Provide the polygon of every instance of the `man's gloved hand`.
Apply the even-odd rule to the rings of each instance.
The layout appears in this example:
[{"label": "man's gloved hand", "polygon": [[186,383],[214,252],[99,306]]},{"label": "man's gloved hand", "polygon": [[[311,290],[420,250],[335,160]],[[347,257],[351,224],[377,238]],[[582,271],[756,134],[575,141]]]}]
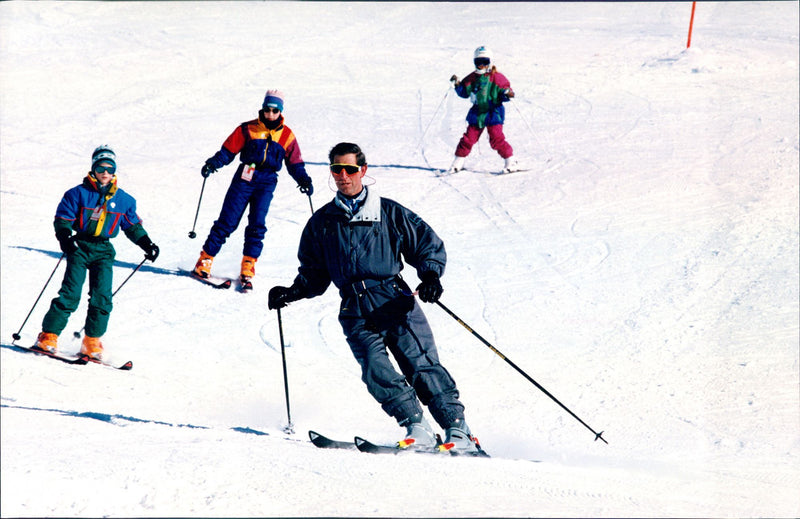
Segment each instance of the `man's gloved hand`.
[{"label": "man's gloved hand", "polygon": [[273,310],[283,308],[290,303],[296,301],[305,297],[303,289],[295,283],[290,287],[275,286],[269,291],[268,298],[268,309]]},{"label": "man's gloved hand", "polygon": [[515,93],[514,92],[511,88],[508,88],[504,90],[505,95],[509,98],[513,98],[515,97]]},{"label": "man's gloved hand", "polygon": [[154,263],[160,253],[158,246],[154,244],[148,236],[144,234],[136,243],[145,253],[146,259]]},{"label": "man's gloved hand", "polygon": [[216,168],[207,162],[203,165],[203,166],[201,170],[201,174],[203,178],[207,178],[216,171]]},{"label": "man's gloved hand", "polygon": [[451,76],[450,81],[451,82],[455,85],[453,86],[458,86],[459,84],[459,82],[457,77],[455,74]]},{"label": "man's gloved hand", "polygon": [[73,235],[70,229],[60,228],[56,233],[56,237],[59,242],[60,248],[64,253],[68,255],[73,253],[77,251],[78,247],[75,241],[78,235]]},{"label": "man's gloved hand", "polygon": [[313,193],[313,188],[312,181],[310,177],[306,177],[298,182],[298,187],[301,193],[311,196]]},{"label": "man's gloved hand", "polygon": [[427,271],[422,274],[422,283],[417,288],[419,297],[423,302],[430,303],[434,303],[439,300],[443,292],[443,288],[440,282],[439,275],[434,271]]}]

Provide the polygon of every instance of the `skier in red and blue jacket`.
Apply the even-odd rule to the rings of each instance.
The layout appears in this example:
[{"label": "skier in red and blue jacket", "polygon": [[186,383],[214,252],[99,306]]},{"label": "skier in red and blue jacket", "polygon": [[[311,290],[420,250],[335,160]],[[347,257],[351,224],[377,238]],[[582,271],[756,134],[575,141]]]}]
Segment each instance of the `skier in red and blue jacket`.
[{"label": "skier in red and blue jacket", "polygon": [[239,153],[240,162],[226,194],[219,217],[213,224],[192,274],[204,279],[209,277],[213,260],[227,239],[237,228],[249,204],[248,222],[245,232],[240,281],[245,289],[252,287],[251,280],[255,274],[255,264],[263,249],[263,240],[267,230],[265,220],[278,180],[278,172],[284,162],[290,176],[296,181],[301,192],[309,196],[313,194],[312,180],[306,172],[299,145],[292,130],[283,123],[284,94],[277,90],[267,90],[258,119],[242,123],[233,131],[216,154],[207,160],[200,173],[206,178],[220,168],[231,163]]},{"label": "skier in red and blue jacket", "polygon": [[455,85],[455,91],[460,97],[469,99],[473,104],[468,113],[467,118],[468,127],[459,142],[455,154],[455,158],[448,172],[453,173],[463,170],[465,159],[486,128],[488,132],[491,147],[504,159],[504,172],[515,170],[517,166],[513,154],[513,148],[506,140],[503,130],[505,111],[503,104],[515,96],[507,78],[496,69],[492,62],[492,52],[483,45],[474,51],[474,60],[475,70],[460,81],[454,74],[450,79]]}]

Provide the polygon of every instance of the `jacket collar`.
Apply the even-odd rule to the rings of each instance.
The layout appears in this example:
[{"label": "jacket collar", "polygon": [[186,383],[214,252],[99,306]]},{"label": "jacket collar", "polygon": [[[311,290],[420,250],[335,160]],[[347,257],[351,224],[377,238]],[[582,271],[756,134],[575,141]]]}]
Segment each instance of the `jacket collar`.
[{"label": "jacket collar", "polygon": [[98,193],[104,196],[105,200],[112,198],[118,189],[117,184],[117,175],[114,175],[108,185],[104,187],[100,185],[96,178],[90,173],[84,178],[83,185],[89,189]]},{"label": "jacket collar", "polygon": [[[284,116],[281,114],[275,121],[270,123],[263,115],[262,111],[259,112],[258,122],[261,127],[263,127],[264,131],[273,132],[281,129],[284,125]],[[273,126],[271,129],[268,123],[269,123]]]},{"label": "jacket collar", "polygon": [[363,193],[365,198],[359,204],[354,215],[348,206],[342,201],[337,193],[333,201],[333,206],[348,217],[351,222],[381,222],[381,211],[380,196],[376,193],[369,190],[365,185]]}]

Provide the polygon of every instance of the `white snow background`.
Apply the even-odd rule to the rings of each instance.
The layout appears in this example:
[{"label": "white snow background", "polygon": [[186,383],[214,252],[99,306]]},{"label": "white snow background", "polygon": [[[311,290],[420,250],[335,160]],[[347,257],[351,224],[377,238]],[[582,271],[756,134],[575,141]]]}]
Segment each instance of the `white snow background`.
[{"label": "white snow background", "polygon": [[[589,3],[2,2],[0,6],[0,166],[2,174],[2,516],[632,516],[797,517],[800,513],[800,395],[798,355],[798,2],[698,3],[691,48],[685,49],[692,3]],[[325,166],[329,148],[339,141],[355,141],[365,149],[373,188],[415,210],[443,237],[449,255],[442,302],[610,442],[606,445],[435,305],[425,305],[445,365],[459,384],[469,423],[493,459],[387,456],[317,449],[306,440],[310,428],[344,440],[359,434],[379,442],[396,441],[403,433],[367,394],[336,319],[339,298],[334,288],[321,297],[292,304],[282,311],[294,436],[282,433],[287,418],[276,315],[265,306],[270,286],[290,283],[296,272],[296,246],[311,208],[284,169],[268,218],[268,231],[252,294],[213,290],[176,273],[193,266],[235,168],[219,170],[206,184],[194,240],[189,239],[202,183],[200,168],[238,123],[254,118],[268,87],[284,91],[286,122],[296,133],[316,189],[312,201],[318,209],[334,196]],[[12,350],[11,343],[61,254],[50,222],[62,194],[85,176],[94,147],[105,142],[117,150],[120,186],[136,197],[143,223],[162,252],[156,263],[146,263],[117,294],[105,344],[112,361],[133,360],[130,373],[95,366],[71,366]],[[439,178],[452,159],[469,103],[449,91],[448,77],[470,72],[473,49],[486,43],[518,95],[507,107],[506,135],[527,172],[495,177],[502,163],[483,137],[467,161],[470,171]],[[22,330],[23,344],[31,344],[63,274],[62,264]],[[214,273],[236,277],[241,257],[242,225],[216,258]],[[118,238],[115,288],[144,256],[122,235]],[[77,352],[85,301],[60,338],[63,352]]]}]

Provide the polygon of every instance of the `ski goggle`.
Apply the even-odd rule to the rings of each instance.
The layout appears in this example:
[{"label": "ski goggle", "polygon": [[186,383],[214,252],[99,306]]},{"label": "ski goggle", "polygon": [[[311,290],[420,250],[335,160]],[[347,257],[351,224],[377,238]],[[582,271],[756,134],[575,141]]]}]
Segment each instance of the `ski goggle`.
[{"label": "ski goggle", "polygon": [[99,165],[95,167],[93,171],[96,173],[106,173],[106,172],[113,175],[115,173],[116,167],[114,166],[105,166]]},{"label": "ski goggle", "polygon": [[474,63],[476,68],[484,67],[488,67],[490,63],[490,59],[489,58],[479,57],[481,58],[476,58],[474,59]]},{"label": "ski goggle", "polygon": [[335,163],[330,165],[330,169],[331,173],[336,174],[341,174],[343,170],[346,174],[352,175],[357,173],[361,170],[361,166],[350,164]]},{"label": "ski goggle", "polygon": [[270,108],[268,107],[263,109],[264,112],[267,113],[279,114],[281,111],[280,109],[276,108]]}]

